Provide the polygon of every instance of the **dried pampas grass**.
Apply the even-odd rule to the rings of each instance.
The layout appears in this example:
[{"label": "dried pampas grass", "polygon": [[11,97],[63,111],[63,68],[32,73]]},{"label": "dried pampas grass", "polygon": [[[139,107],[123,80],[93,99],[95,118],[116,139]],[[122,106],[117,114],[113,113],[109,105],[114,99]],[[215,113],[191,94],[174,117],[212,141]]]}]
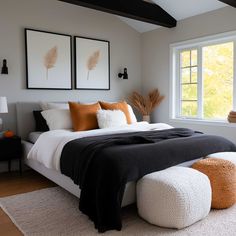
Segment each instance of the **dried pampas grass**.
[{"label": "dried pampas grass", "polygon": [[46,54],[44,58],[44,66],[45,66],[47,71],[46,76],[47,80],[48,78],[48,70],[54,67],[56,63],[58,56],[58,49],[56,45],[55,47],[51,48]]},{"label": "dried pampas grass", "polygon": [[129,101],[135,109],[136,109],[144,116],[149,116],[157,106],[159,106],[162,101],[164,98],[164,96],[160,95],[158,89],[152,90],[154,91],[149,92],[148,96],[143,96],[139,93],[135,91],[132,93],[128,100],[130,100]]},{"label": "dried pampas grass", "polygon": [[94,69],[97,65],[99,61],[100,55],[100,51],[98,50],[94,52],[89,58],[87,62],[87,70],[88,68],[87,80],[89,79],[89,75],[90,71]]}]

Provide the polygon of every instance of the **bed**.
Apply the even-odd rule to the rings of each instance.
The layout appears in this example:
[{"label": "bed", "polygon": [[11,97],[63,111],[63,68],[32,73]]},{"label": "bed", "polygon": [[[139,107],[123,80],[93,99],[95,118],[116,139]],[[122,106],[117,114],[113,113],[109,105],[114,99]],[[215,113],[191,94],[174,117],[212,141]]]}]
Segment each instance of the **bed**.
[{"label": "bed", "polygon": [[[23,151],[24,163],[31,168],[43,175],[57,184],[79,198],[81,203],[81,192],[78,185],[73,182],[70,178],[62,174],[58,163],[65,157],[62,155],[68,144],[74,144],[74,141],[85,142],[92,142],[89,138],[97,140],[100,135],[100,143],[104,137],[108,136],[107,139],[114,138],[113,136],[126,135],[126,138],[129,142],[133,132],[146,131],[149,132],[142,132],[142,135],[149,135],[154,133],[155,131],[157,136],[160,134],[165,139],[174,139],[170,131],[169,137],[165,137],[166,129],[172,129],[164,124],[156,124],[150,125],[146,123],[137,123],[129,126],[129,128],[117,128],[113,130],[97,130],[91,131],[91,137],[84,136],[79,132],[75,132],[60,130],[51,131],[41,134],[34,134],[34,136],[40,135],[40,138],[35,137],[29,141],[29,134],[34,132],[34,125],[33,110],[40,110],[40,107],[38,103],[18,103],[16,107],[17,113],[17,124],[18,134],[23,138]],[[136,181],[127,181],[124,186],[121,197],[118,202],[116,197],[114,198],[118,207],[122,206],[123,207],[131,204],[136,201]],[[224,146],[217,148],[214,144],[214,137],[206,137],[199,143],[209,149],[205,153],[211,154],[210,150],[221,151],[235,149],[234,145],[227,140],[223,140]],[[117,224],[111,221],[111,225],[103,225],[92,219],[100,232],[103,232],[110,229],[121,229],[122,225],[118,208],[117,215]],[[178,164],[182,166],[190,166],[198,159],[202,159],[198,152],[198,158],[184,159],[190,161],[181,162],[182,159],[178,160]],[[142,141],[149,142],[155,149],[158,153],[160,146],[158,146],[148,138],[142,136]],[[181,139],[180,139],[170,144],[174,144],[176,148],[180,150]],[[211,148],[207,147],[206,140],[210,139]],[[41,154],[38,159],[37,154],[42,147],[46,150],[41,151]],[[192,139],[190,142],[192,146],[196,145]],[[218,140],[215,137],[216,141],[220,144],[222,140]],[[140,148],[139,143],[134,143],[137,144],[136,148]],[[191,149],[185,143],[185,148]],[[51,161],[56,163],[54,168]],[[66,161],[69,156],[73,156],[67,154]],[[59,141],[55,142],[57,136]],[[148,150],[146,145],[144,150]],[[57,154],[56,150],[61,150]],[[35,140],[37,140],[36,144],[34,145]],[[27,158],[28,154],[31,159]],[[122,136],[119,140],[123,140]],[[55,149],[53,149],[53,145],[55,145]],[[143,152],[143,157],[146,152]],[[165,132],[158,132],[161,130]],[[111,215],[114,213],[110,211]],[[46,163],[50,160],[49,164]],[[63,168],[61,168],[61,169],[63,173]],[[105,190],[109,192],[111,190]],[[184,153],[183,150],[180,152]],[[179,132],[179,130],[174,132]]]},{"label": "bed", "polygon": [[[41,110],[39,103],[27,102],[20,102],[16,104],[17,118],[17,131],[18,135],[22,137],[23,151],[23,160],[26,165],[41,174],[57,184],[79,198],[80,196],[80,190],[77,184],[76,186],[71,179],[57,171],[50,169],[46,167],[42,164],[36,161],[27,159],[28,154],[34,144],[34,143],[29,141],[29,134],[35,131],[35,126],[33,114],[33,110]],[[136,202],[136,182],[131,182],[126,185],[124,196],[122,203],[122,206],[126,206]],[[196,160],[179,164],[182,166],[191,166]]]},{"label": "bed", "polygon": [[[33,110],[41,110],[39,103],[27,102],[20,102],[16,104],[17,118],[17,131],[18,135],[22,137],[23,151],[23,160],[26,165],[44,176],[57,184],[79,198],[80,196],[80,190],[77,184],[76,186],[71,179],[57,171],[50,169],[46,167],[42,164],[36,161],[27,159],[28,154],[34,144],[34,143],[29,141],[29,134],[35,131],[35,124],[33,114]],[[136,202],[136,182],[129,182],[126,186],[124,197],[122,202],[122,206],[126,206]],[[189,161],[191,162],[182,163],[181,166],[192,166],[190,165],[196,161]]]}]

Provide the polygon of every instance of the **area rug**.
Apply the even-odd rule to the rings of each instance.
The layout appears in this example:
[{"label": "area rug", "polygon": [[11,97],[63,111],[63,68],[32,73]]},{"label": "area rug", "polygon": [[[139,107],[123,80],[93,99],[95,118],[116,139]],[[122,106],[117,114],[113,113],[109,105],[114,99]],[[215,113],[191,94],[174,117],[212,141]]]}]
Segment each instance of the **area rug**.
[{"label": "area rug", "polygon": [[[0,198],[0,205],[23,234],[28,236],[37,235],[46,235],[50,236],[63,235],[71,236],[78,235],[88,236],[99,235],[95,229],[92,222],[78,210],[78,199],[66,191],[59,187],[54,187],[28,193],[2,198]],[[206,236],[236,236],[236,204],[232,207],[225,210],[216,210],[212,211],[207,218],[193,225],[182,230],[165,229],[148,224],[145,221],[138,217],[135,207],[128,207],[123,210],[123,226],[122,231],[107,231],[104,235],[113,236],[117,235],[154,236]]]}]

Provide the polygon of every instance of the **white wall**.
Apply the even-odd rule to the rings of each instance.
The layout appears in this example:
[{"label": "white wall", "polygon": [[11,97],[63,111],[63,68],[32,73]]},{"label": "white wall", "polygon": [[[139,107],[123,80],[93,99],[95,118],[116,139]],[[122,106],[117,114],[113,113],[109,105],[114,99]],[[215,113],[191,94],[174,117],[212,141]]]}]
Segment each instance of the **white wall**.
[{"label": "white wall", "polygon": [[165,100],[153,115],[153,121],[158,122],[166,122],[178,127],[187,127],[205,132],[210,134],[223,135],[236,143],[236,134],[235,136],[236,127],[224,127],[204,125],[193,125],[184,123],[172,122],[169,119],[169,96],[170,88],[169,90],[170,80],[170,59],[169,57],[170,51],[169,47],[171,43],[174,43],[187,40],[220,33],[236,30],[236,12],[235,8],[227,7],[212,12],[183,20],[179,22],[176,28],[170,29],[163,28],[142,34],[142,79],[143,91],[146,92],[153,88],[158,87],[161,93],[166,96]]},{"label": "white wall", "polygon": [[[7,96],[9,104],[9,114],[0,114],[4,121],[4,128],[16,130],[16,124],[15,103],[18,101],[63,101],[74,100],[87,101],[108,100],[112,101],[124,98],[133,90],[141,90],[141,39],[140,34],[127,25],[116,17],[112,15],[53,0],[0,0],[0,65],[5,57],[8,61],[9,75],[0,75],[0,96]],[[111,91],[85,91],[77,90],[69,91],[35,90],[26,90],[26,83],[25,56],[24,33],[24,28],[30,28],[72,35],[74,35],[110,40]],[[128,67],[129,80],[118,79],[117,75],[124,67]],[[0,163],[0,170],[7,170],[7,163]]]},{"label": "white wall", "polygon": [[[5,127],[16,130],[15,119],[15,108],[14,103],[18,101],[65,101],[70,100],[91,101],[95,101],[99,99],[112,100],[116,100],[124,98],[133,90],[141,90],[141,55],[140,57],[141,39],[140,34],[121,21],[116,17],[112,15],[53,0],[0,0],[0,63],[5,57],[8,61],[9,75],[0,75],[0,96],[7,96],[10,106],[10,113],[6,115],[1,114],[5,123]],[[111,91],[84,91],[78,90],[68,91],[36,90],[26,90],[26,83],[24,34],[24,33],[24,28],[30,28],[61,33],[95,38],[109,40],[111,48]],[[128,68],[129,80],[118,79],[117,75],[125,66]]]}]

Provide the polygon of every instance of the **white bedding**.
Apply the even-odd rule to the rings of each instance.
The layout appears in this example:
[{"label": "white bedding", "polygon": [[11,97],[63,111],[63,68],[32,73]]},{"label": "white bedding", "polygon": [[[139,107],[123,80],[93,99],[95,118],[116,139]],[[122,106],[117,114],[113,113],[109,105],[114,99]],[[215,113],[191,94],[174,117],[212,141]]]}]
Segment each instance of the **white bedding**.
[{"label": "white bedding", "polygon": [[28,141],[29,141],[34,144],[38,139],[39,137],[43,132],[35,131],[36,132],[31,132],[28,137]]},{"label": "white bedding", "polygon": [[162,123],[150,124],[146,122],[138,122],[133,124],[120,127],[113,128],[99,129],[87,131],[73,132],[70,130],[55,130],[46,132],[40,135],[40,136],[37,140],[29,153],[27,158],[35,160],[44,165],[45,167],[59,171],[60,171],[60,157],[64,146],[69,142],[76,139],[86,137],[93,136],[97,136],[109,134],[123,133],[141,131],[161,130],[173,128],[173,127],[167,124]]}]

